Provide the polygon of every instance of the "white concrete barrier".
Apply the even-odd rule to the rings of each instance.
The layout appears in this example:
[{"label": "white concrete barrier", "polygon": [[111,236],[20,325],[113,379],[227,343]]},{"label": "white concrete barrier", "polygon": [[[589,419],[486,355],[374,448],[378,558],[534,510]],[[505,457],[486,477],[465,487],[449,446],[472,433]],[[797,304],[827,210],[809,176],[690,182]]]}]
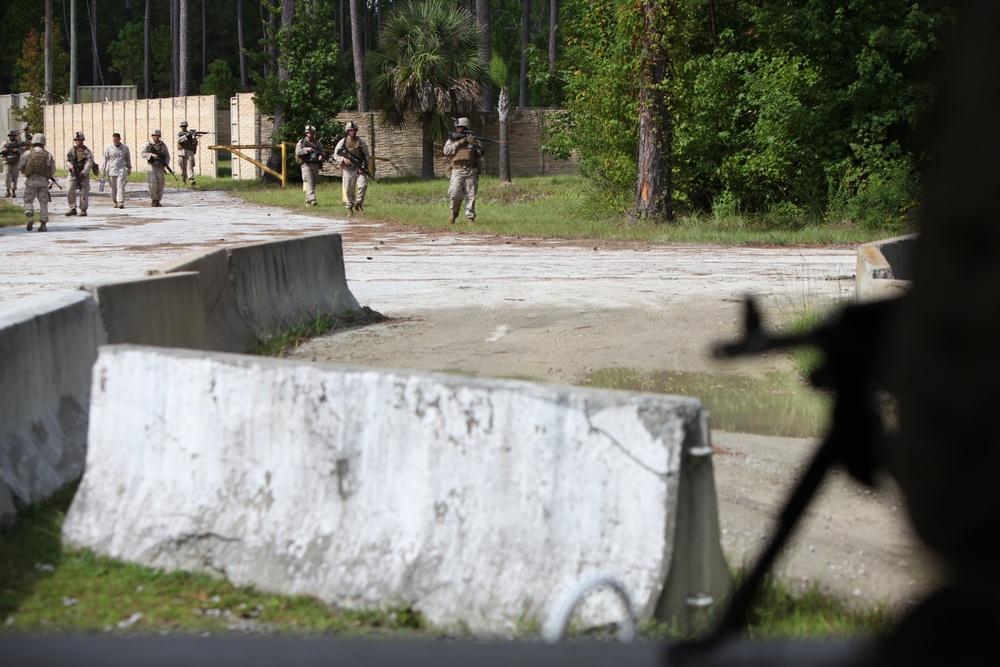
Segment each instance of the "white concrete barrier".
[{"label": "white concrete barrier", "polygon": [[[500,634],[545,618],[563,594],[585,575],[609,571],[631,591],[640,620],[651,619],[659,603],[721,596],[727,583],[713,502],[695,511],[698,521],[677,518],[678,497],[699,495],[679,490],[684,462],[707,453],[707,424],[697,399],[486,379],[309,364],[265,358],[127,346],[102,347],[94,372],[86,473],[63,527],[67,543],[154,567],[214,572],[239,585],[252,584],[264,590],[314,595],[343,608],[410,604],[435,624]],[[596,597],[579,612],[584,622],[605,623],[622,618],[615,600]],[[675,559],[675,544],[699,545],[694,558]],[[675,560],[684,560],[692,575],[674,570]],[[683,624],[686,610],[674,608],[668,613]],[[668,577],[684,590],[665,591]]]},{"label": "white concrete barrier", "polygon": [[92,365],[97,355],[97,346],[106,341],[94,300],[85,292],[70,292],[65,294],[41,297],[10,313],[0,313],[0,526],[12,523],[18,506],[38,502],[78,477],[83,472]]},{"label": "white concrete barrier", "polygon": [[347,287],[340,235],[323,234],[197,254],[153,273],[161,274],[88,286],[90,293],[76,292],[41,299],[24,310],[0,315],[0,526],[13,522],[18,506],[38,502],[80,475],[85,452],[91,369],[99,345],[109,342],[248,352],[255,338],[276,335],[307,318],[361,308]]}]

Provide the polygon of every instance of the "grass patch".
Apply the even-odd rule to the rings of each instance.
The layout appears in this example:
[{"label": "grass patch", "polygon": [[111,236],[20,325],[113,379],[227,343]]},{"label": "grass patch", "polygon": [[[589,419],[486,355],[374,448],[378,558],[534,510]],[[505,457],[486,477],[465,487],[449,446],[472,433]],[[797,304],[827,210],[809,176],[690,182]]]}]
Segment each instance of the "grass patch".
[{"label": "grass patch", "polygon": [[[446,634],[430,626],[419,613],[408,607],[349,611],[332,609],[320,600],[307,596],[287,596],[260,592],[251,587],[238,587],[206,574],[161,571],[96,555],[89,550],[66,548],[61,543],[61,527],[77,486],[71,485],[46,501],[22,510],[14,527],[0,536],[0,634],[105,632],[115,634],[235,634],[438,639]],[[852,609],[815,588],[797,594],[779,581],[767,580],[748,619],[748,637],[754,640],[876,636],[892,630],[899,616],[885,607]],[[663,624],[654,622],[643,625],[641,635],[648,639],[670,639],[670,633]],[[538,638],[540,623],[523,619],[518,625],[518,638]],[[596,629],[575,635],[613,640],[613,629]]]},{"label": "grass patch", "polygon": [[352,328],[386,321],[390,319],[365,305],[360,310],[343,312],[336,315],[321,315],[304,320],[292,328],[277,335],[262,339],[258,338],[254,342],[250,353],[262,356],[283,356],[298,347],[303,342],[334,330]]},{"label": "grass patch", "polygon": [[95,555],[89,550],[64,548],[61,544],[61,525],[75,491],[75,484],[46,501],[22,511],[14,528],[0,536],[0,634],[108,632],[126,634],[200,634],[251,633],[261,634],[377,636],[388,635],[402,637],[429,633],[424,619],[410,608],[352,611],[333,610],[315,597],[266,594],[249,587],[236,587],[209,575],[155,570]]},{"label": "grass patch", "polygon": [[[442,178],[425,181],[413,177],[384,179],[380,184],[370,183],[365,204],[365,218],[402,224],[422,229],[532,237],[626,241],[707,243],[733,245],[818,245],[863,243],[885,237],[880,231],[842,225],[808,224],[793,228],[768,229],[757,220],[732,217],[718,219],[700,215],[681,217],[676,224],[655,224],[647,222],[630,222],[626,215],[610,212],[601,205],[590,181],[580,176],[541,176],[520,178],[512,183],[501,183],[497,178],[483,176],[480,180],[476,225],[449,224],[448,181]],[[343,217],[341,182],[335,178],[323,178],[317,188],[318,207],[306,207],[300,183],[290,183],[284,190],[276,184],[261,184],[255,180],[241,181],[223,178],[199,177],[195,189],[217,189],[230,191],[252,203],[307,211],[311,214]]]},{"label": "grass patch", "polygon": [[23,207],[17,204],[21,202],[19,190],[19,199],[0,199],[0,227],[18,226],[26,224],[26,220]]}]

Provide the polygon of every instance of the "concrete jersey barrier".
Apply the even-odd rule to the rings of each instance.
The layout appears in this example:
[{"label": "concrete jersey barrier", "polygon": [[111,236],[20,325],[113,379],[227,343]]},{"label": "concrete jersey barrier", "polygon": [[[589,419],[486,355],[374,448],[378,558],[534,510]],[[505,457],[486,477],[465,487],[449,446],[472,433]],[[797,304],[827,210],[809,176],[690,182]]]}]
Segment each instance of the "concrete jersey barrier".
[{"label": "concrete jersey barrier", "polygon": [[[437,626],[465,626],[475,632],[508,633],[522,623],[544,619],[564,592],[589,573],[610,572],[632,592],[641,621],[668,613],[684,622],[685,609],[662,609],[669,601],[722,596],[728,577],[719,542],[710,467],[704,468],[713,500],[693,519],[677,517],[683,472],[693,452],[707,449],[707,422],[697,399],[499,380],[298,363],[287,360],[128,346],[102,347],[94,372],[86,473],[63,527],[67,543],[152,567],[212,572],[267,591],[313,595],[340,607],[411,605]],[[621,619],[617,601],[599,595],[585,602],[578,617],[593,624]],[[681,559],[675,556],[696,543],[698,554]],[[667,577],[682,590],[666,591]],[[691,573],[675,571],[682,559]]]},{"label": "concrete jersey barrier", "polygon": [[18,507],[42,500],[83,473],[92,366],[97,356],[97,346],[106,341],[95,301],[83,291],[69,293],[38,298],[22,309],[8,314],[0,314],[0,527],[13,522]]},{"label": "concrete jersey barrier", "polygon": [[244,352],[250,350],[256,337],[276,335],[305,319],[361,308],[347,286],[340,235],[321,234],[199,253],[140,278],[94,284],[81,291],[44,299],[24,310],[0,316],[0,482],[0,526],[13,522],[18,506],[39,502],[80,476],[85,453],[91,370],[99,345],[110,342]]}]

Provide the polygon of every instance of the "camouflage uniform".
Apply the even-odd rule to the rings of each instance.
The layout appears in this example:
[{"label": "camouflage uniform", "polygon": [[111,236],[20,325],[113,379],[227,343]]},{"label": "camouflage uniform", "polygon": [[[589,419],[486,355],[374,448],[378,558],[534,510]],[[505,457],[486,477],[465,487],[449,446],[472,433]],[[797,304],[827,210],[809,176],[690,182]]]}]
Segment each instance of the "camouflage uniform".
[{"label": "camouflage uniform", "polygon": [[[125,200],[125,188],[128,176],[132,169],[130,150],[128,146],[120,141],[120,135],[114,134],[112,143],[104,149],[102,171],[107,176],[110,186],[112,203],[115,208],[123,209]],[[115,139],[119,140],[116,145]]]},{"label": "camouflage uniform", "polygon": [[80,193],[80,208],[79,215],[86,216],[89,204],[90,172],[94,165],[93,153],[83,142],[85,138],[83,132],[77,132],[74,137],[74,144],[66,154],[66,166],[69,170],[69,177],[67,183],[67,197],[69,209],[65,215],[70,216],[77,215],[77,189]]},{"label": "camouflage uniform", "polygon": [[[454,223],[465,200],[465,214],[468,221],[473,222],[475,218],[475,204],[478,188],[479,170],[479,159],[485,151],[479,142],[470,138],[453,139],[449,138],[444,145],[443,153],[450,158],[450,181],[448,193],[451,211],[449,222]],[[467,118],[459,118],[456,124],[456,132],[463,132],[468,128],[469,122]]]},{"label": "camouflage uniform", "polygon": [[313,206],[317,206],[315,191],[315,187],[318,181],[320,167],[326,156],[321,142],[315,138],[315,127],[306,125],[306,136],[297,143],[295,153],[297,161],[301,164],[301,170],[306,197],[306,203]]},{"label": "camouflage uniform", "polygon": [[165,165],[169,164],[170,156],[169,151],[165,143],[161,141],[161,134],[159,130],[154,130],[151,141],[144,146],[141,156],[148,161],[147,176],[150,192],[151,206],[156,207],[161,206],[161,200],[163,196],[165,181]]},{"label": "camouflage uniform", "polygon": [[348,215],[352,215],[354,210],[362,212],[368,184],[367,177],[353,164],[349,158],[341,155],[341,151],[346,151],[356,158],[361,164],[368,165],[370,160],[370,151],[365,141],[357,137],[357,125],[350,121],[347,125],[348,136],[340,140],[335,148],[334,154],[341,163],[342,169],[342,187],[343,195],[342,199],[346,206]]},{"label": "camouflage uniform", "polygon": [[198,138],[192,133],[188,133],[188,122],[182,122],[180,126],[180,130],[177,134],[177,154],[179,161],[182,183],[187,183],[189,173],[191,185],[195,185],[195,159],[198,146]]},{"label": "camouflage uniform", "polygon": [[19,163],[21,156],[26,150],[26,146],[16,145],[20,143],[17,139],[17,133],[12,129],[8,135],[9,140],[0,147],[4,155],[3,161],[4,177],[6,192],[5,197],[15,197],[20,172]]},{"label": "camouflage uniform", "polygon": [[42,133],[34,135],[32,147],[21,156],[19,166],[25,177],[24,197],[23,198],[25,214],[28,219],[26,230],[31,231],[33,227],[33,201],[38,198],[40,213],[39,217],[40,225],[39,231],[47,231],[48,211],[48,204],[50,200],[50,194],[48,188],[49,181],[55,176],[55,158],[44,148],[45,138]]}]

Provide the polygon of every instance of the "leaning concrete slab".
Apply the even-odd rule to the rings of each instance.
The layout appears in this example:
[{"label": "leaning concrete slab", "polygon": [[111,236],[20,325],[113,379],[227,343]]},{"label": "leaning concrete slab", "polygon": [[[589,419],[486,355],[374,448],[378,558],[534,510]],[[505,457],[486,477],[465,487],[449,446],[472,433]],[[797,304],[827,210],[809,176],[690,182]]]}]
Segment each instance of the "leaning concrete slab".
[{"label": "leaning concrete slab", "polygon": [[198,288],[198,274],[193,272],[157,275],[138,279],[99,283],[89,288],[98,303],[109,343],[128,343],[202,349],[206,347],[204,311]]},{"label": "leaning concrete slab", "polygon": [[320,315],[360,309],[360,305],[347,287],[340,234],[320,234],[281,241],[247,245],[234,248],[230,250],[230,274],[239,313],[258,338],[265,338],[288,330],[306,319]]},{"label": "leaning concrete slab", "polygon": [[97,346],[105,341],[95,302],[88,294],[79,291],[29,300],[24,308],[0,315],[0,525],[14,521],[17,506],[37,502],[82,474],[85,453],[91,370],[97,355]]},{"label": "leaning concrete slab", "polygon": [[[693,537],[677,533],[676,511],[685,447],[704,449],[697,436],[706,427],[697,399],[453,376],[297,363],[285,360],[129,346],[106,346],[95,364],[86,473],[63,527],[66,542],[115,557],[163,568],[209,571],[265,590],[313,595],[343,608],[410,604],[439,626],[464,626],[476,632],[503,633],[544,618],[580,579],[598,572],[614,574],[632,593],[640,619],[651,619],[661,598],[677,544]],[[582,622],[605,623],[622,618],[616,600],[590,598],[580,612]],[[723,567],[711,581],[724,585],[726,575],[717,538],[694,560]],[[718,529],[715,512],[702,510],[706,525],[690,529],[700,541]],[[720,590],[687,591],[686,597],[719,596]]]}]

